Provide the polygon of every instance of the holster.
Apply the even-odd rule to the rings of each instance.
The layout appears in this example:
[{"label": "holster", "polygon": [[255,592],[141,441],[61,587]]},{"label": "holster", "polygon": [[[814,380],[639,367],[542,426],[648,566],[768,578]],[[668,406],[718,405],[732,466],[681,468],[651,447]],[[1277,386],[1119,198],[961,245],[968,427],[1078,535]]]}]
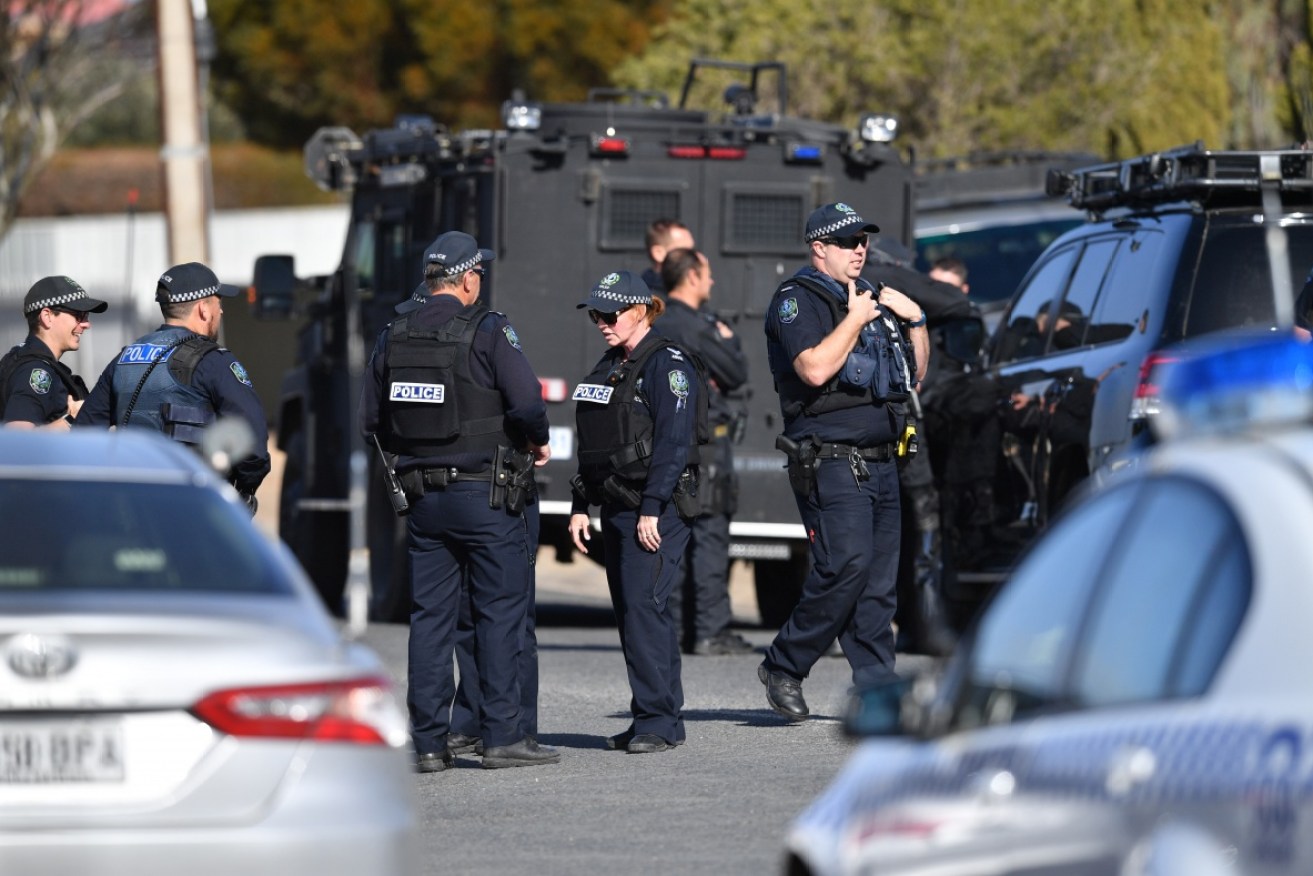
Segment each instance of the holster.
[{"label": "holster", "polygon": [[216,419],[214,413],[206,408],[169,403],[165,403],[160,406],[164,434],[173,439],[182,443],[194,446],[200,446],[206,427]]},{"label": "holster", "polygon": [[812,436],[806,436],[799,443],[782,434],[777,437],[775,447],[786,454],[788,459],[787,468],[791,488],[800,496],[807,497],[813,492],[816,483],[817,455],[820,442]]},{"label": "holster", "polygon": [[412,505],[425,495],[425,489],[423,473],[423,469],[412,469],[398,475],[405,496]]},{"label": "holster", "polygon": [[679,516],[686,520],[691,520],[699,516],[703,512],[702,503],[698,493],[698,474],[694,468],[686,468],[680,475],[672,496],[673,503]]},{"label": "holster", "polygon": [[534,486],[532,474],[533,458],[531,453],[519,451],[499,445],[495,450],[490,485],[489,506],[494,509],[504,507],[513,514],[521,513]]},{"label": "holster", "polygon": [[618,476],[612,475],[603,480],[602,489],[606,500],[622,505],[631,510],[636,509],[640,506],[642,497],[640,492],[624,483]]},{"label": "holster", "polygon": [[572,493],[588,505],[598,505],[602,504],[604,497],[599,490],[589,487],[584,480],[582,475],[576,474],[570,481]]}]

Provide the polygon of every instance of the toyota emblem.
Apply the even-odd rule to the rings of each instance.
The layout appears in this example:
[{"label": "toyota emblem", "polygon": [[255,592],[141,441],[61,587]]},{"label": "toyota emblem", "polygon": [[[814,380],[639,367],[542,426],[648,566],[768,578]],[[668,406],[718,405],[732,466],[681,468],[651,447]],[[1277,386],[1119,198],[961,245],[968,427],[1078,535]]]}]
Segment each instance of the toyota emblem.
[{"label": "toyota emblem", "polygon": [[8,666],[19,675],[36,679],[46,679],[67,673],[77,661],[77,651],[65,637],[33,634],[20,634],[12,638],[5,648]]}]

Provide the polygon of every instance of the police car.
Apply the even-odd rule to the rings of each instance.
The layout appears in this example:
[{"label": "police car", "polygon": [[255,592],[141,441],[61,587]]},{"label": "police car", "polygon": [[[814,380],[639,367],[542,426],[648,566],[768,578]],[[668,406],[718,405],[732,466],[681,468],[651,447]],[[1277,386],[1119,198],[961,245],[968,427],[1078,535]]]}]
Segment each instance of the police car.
[{"label": "police car", "polygon": [[1313,346],[1283,332],[1215,338],[1162,369],[1162,441],[1126,472],[1079,497],[1031,548],[943,671],[856,694],[846,727],[867,739],[829,789],[796,820],[787,838],[786,871],[795,874],[1171,874],[1282,874],[1313,873],[1313,696],[1299,667],[1313,662],[1313,537]]}]

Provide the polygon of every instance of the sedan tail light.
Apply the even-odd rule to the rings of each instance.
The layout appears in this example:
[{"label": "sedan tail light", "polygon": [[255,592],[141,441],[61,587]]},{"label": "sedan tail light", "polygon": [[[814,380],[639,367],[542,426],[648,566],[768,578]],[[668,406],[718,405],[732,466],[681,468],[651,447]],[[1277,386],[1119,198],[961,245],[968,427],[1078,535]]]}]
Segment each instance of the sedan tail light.
[{"label": "sedan tail light", "polygon": [[393,697],[390,682],[380,676],[362,679],[229,689],[208,694],[191,709],[194,715],[220,732],[237,737],[284,738],[399,747],[405,744],[407,729],[406,719]]}]

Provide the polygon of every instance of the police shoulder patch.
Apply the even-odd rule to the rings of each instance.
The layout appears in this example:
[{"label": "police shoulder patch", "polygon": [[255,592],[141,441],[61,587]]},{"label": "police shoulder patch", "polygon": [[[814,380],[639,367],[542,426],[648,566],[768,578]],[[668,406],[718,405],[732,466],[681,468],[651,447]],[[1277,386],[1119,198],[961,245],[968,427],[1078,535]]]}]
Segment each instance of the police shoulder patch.
[{"label": "police shoulder patch", "polygon": [[787,324],[793,322],[799,314],[798,300],[794,297],[790,297],[781,302],[778,308],[778,316],[781,322]]},{"label": "police shoulder patch", "polygon": [[668,377],[670,389],[673,394],[680,398],[686,398],[689,391],[689,383],[687,375],[683,371],[675,369],[669,372]]},{"label": "police shoulder patch", "polygon": [[230,369],[238,381],[248,386],[252,386],[249,376],[243,366],[238,361],[234,361],[229,365]]},{"label": "police shoulder patch", "polygon": [[522,350],[522,348],[517,335],[513,327],[508,324],[503,327],[503,332],[509,344],[517,350]]},{"label": "police shoulder patch", "polygon": [[29,385],[36,393],[44,395],[48,394],[53,384],[52,376],[48,371],[42,368],[34,368],[29,375]]}]

